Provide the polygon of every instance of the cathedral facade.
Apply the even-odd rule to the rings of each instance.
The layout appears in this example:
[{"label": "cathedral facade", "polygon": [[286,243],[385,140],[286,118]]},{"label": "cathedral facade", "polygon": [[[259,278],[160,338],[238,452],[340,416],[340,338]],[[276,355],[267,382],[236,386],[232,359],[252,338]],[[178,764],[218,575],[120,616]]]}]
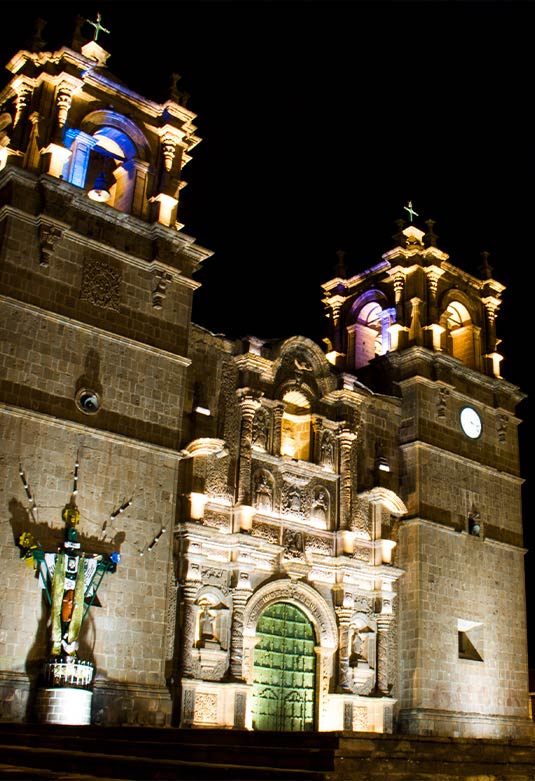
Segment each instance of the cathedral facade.
[{"label": "cathedral facade", "polygon": [[198,141],[194,116],[175,89],[165,104],[156,104],[117,81],[107,69],[108,52],[77,34],[71,45],[55,52],[20,50],[7,65],[11,77],[0,95],[0,305],[2,321],[0,542],[4,572],[0,644],[0,718],[60,720],[53,708],[58,690],[82,693],[88,723],[164,725],[256,730],[338,731],[502,738],[530,736],[521,487],[516,408],[525,394],[501,376],[496,325],[503,289],[485,261],[478,278],[460,269],[438,248],[432,222],[418,228],[412,211],[380,263],[352,277],[340,262],[335,277],[323,285],[328,338],[325,349],[301,334],[284,340],[229,339],[190,322],[196,272],[211,253],[186,234],[177,219],[183,169]]}]

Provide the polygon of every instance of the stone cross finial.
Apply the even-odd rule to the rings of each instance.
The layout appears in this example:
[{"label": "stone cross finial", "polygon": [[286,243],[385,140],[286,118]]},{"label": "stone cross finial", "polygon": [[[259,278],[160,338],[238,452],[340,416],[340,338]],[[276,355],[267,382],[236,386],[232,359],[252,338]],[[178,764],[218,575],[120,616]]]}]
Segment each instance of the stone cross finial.
[{"label": "stone cross finial", "polygon": [[337,250],[336,254],[338,259],[336,266],[336,275],[339,277],[345,278],[347,274],[345,262],[346,251],[342,250]]},{"label": "stone cross finial", "polygon": [[489,252],[485,251],[480,253],[482,259],[482,263],[479,270],[483,279],[491,279],[493,270],[488,261],[489,256]]},{"label": "stone cross finial", "polygon": [[87,23],[95,28],[95,31],[93,40],[96,42],[100,31],[110,34],[110,31],[101,25],[101,19],[102,17],[100,13],[97,13],[97,17],[96,22],[91,21],[87,19],[86,20]]},{"label": "stone cross finial", "polygon": [[408,201],[408,205],[403,207],[408,213],[411,224],[413,220],[413,216],[418,216],[420,215],[416,212],[415,212],[412,205],[412,201]]}]

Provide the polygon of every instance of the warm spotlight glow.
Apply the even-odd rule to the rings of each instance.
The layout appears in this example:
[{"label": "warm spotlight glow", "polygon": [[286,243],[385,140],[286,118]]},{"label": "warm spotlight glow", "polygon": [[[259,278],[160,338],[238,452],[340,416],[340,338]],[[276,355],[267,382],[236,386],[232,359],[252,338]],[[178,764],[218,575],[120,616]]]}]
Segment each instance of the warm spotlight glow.
[{"label": "warm spotlight glow", "polygon": [[106,182],[104,177],[101,173],[96,178],[93,189],[88,192],[88,197],[92,200],[98,202],[105,202],[109,201],[111,196],[109,191],[106,186]]},{"label": "warm spotlight glow", "polygon": [[202,519],[204,512],[204,508],[208,498],[205,494],[197,493],[193,492],[190,494],[191,514],[191,518],[197,520]]}]

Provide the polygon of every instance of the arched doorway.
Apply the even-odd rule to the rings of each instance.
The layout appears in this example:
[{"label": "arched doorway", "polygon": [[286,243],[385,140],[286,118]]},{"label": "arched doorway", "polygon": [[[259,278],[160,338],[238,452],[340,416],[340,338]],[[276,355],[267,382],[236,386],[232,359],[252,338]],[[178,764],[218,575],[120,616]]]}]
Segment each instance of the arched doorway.
[{"label": "arched doorway", "polygon": [[315,718],[316,662],[315,649],[316,641],[313,626],[305,613],[295,606],[286,602],[277,602],[266,608],[258,620],[256,631],[257,641],[254,652],[254,663],[252,717],[253,729],[285,731],[311,731],[315,729]]}]

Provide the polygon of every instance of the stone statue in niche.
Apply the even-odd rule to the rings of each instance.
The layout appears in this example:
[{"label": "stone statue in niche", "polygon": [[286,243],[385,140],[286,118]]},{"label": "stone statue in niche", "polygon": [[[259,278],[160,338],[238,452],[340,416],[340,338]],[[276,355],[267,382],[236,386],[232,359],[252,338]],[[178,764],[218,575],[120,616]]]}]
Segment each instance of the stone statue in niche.
[{"label": "stone statue in niche", "polygon": [[328,521],[329,496],[325,488],[320,487],[316,489],[313,501],[311,516],[313,518],[320,521]]},{"label": "stone statue in niche", "polygon": [[273,490],[266,474],[262,473],[256,487],[255,500],[256,507],[260,510],[271,512],[273,508]]},{"label": "stone statue in niche", "polygon": [[220,647],[219,639],[216,633],[216,628],[218,615],[218,611],[212,605],[207,602],[203,602],[200,606],[201,610],[198,616],[198,624],[199,628],[198,635],[199,638],[198,643],[199,648],[214,647]]},{"label": "stone statue in niche", "polygon": [[330,434],[324,434],[321,444],[320,462],[322,466],[332,469],[334,466],[334,445],[332,437]]},{"label": "stone statue in niche", "polygon": [[370,656],[369,651],[370,634],[372,631],[368,626],[362,627],[354,626],[352,632],[351,645],[350,666],[369,667]]},{"label": "stone statue in niche", "polygon": [[301,510],[301,495],[300,491],[296,488],[292,487],[288,494],[289,507],[289,511],[299,513]]},{"label": "stone statue in niche", "polygon": [[200,619],[201,631],[201,639],[215,639],[214,631],[214,627],[215,617],[210,611],[207,604],[204,604]]},{"label": "stone statue in niche", "polygon": [[200,678],[204,680],[221,680],[228,668],[229,660],[228,642],[229,638],[229,615],[228,606],[221,602],[214,603],[211,599],[203,597],[197,603],[195,651],[193,653],[191,663],[191,670],[193,677]]}]

